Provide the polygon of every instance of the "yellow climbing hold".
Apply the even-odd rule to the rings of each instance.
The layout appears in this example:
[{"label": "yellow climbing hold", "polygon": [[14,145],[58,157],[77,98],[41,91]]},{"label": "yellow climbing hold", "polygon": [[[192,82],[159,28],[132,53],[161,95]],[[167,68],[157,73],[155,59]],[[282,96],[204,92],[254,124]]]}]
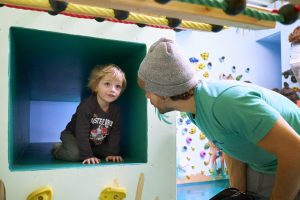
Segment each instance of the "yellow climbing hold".
[{"label": "yellow climbing hold", "polygon": [[43,187],[36,190],[29,194],[26,200],[52,200],[53,192],[51,187],[49,186],[45,186],[47,187]]}]

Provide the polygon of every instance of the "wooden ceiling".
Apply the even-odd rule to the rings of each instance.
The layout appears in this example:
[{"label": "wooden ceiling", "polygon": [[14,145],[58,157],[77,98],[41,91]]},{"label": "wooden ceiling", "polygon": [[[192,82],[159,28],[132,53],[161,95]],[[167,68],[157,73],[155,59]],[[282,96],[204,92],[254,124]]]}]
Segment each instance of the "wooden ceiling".
[{"label": "wooden ceiling", "polygon": [[248,29],[252,29],[257,30],[274,28],[277,23],[273,21],[261,20],[255,18],[240,14],[235,16],[230,16],[225,13],[222,9],[216,8],[195,4],[186,3],[177,1],[172,1],[166,4],[160,4],[152,0],[65,0],[65,2],[84,5],[106,8],[121,10],[137,13],[153,16],[163,16],[204,23],[228,26],[238,27]]}]

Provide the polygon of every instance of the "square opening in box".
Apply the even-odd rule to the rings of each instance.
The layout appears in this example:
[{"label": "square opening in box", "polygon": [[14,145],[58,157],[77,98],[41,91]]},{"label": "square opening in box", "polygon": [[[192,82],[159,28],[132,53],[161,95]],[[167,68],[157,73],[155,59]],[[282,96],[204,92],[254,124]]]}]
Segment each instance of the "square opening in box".
[{"label": "square opening in box", "polygon": [[96,64],[116,63],[125,72],[128,84],[126,90],[117,101],[122,110],[121,117],[121,153],[126,163],[147,163],[147,119],[146,100],[143,92],[136,83],[137,70],[146,53],[146,44],[80,36],[15,27],[10,27],[9,94],[9,124],[8,128],[9,164],[11,170],[30,170],[49,169],[61,167],[76,167],[83,166],[80,162],[76,163],[60,161],[53,158],[50,153],[53,143],[59,142],[60,133],[66,126],[80,101],[90,95],[87,84],[90,71]]}]

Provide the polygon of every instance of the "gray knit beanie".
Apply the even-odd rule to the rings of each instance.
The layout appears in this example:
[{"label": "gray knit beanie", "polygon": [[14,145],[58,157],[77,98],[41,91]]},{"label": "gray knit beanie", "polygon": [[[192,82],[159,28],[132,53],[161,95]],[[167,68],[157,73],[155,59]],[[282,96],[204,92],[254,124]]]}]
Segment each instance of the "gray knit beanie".
[{"label": "gray knit beanie", "polygon": [[145,90],[153,93],[160,96],[168,97],[181,94],[187,91],[195,86],[198,82],[195,71],[190,64],[188,60],[171,39],[161,38],[151,46],[148,53],[144,59],[141,64],[138,72],[138,76],[141,80],[145,81]]}]

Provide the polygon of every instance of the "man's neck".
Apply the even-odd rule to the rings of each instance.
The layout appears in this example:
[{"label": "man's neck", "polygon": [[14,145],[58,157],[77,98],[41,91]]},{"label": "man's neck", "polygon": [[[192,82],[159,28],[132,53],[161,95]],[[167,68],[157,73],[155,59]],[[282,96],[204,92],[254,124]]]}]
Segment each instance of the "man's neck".
[{"label": "man's neck", "polygon": [[195,105],[194,96],[191,97],[187,100],[178,100],[173,102],[176,102],[176,106],[175,104],[176,110],[183,112],[187,112],[195,114],[196,113],[196,109]]}]

